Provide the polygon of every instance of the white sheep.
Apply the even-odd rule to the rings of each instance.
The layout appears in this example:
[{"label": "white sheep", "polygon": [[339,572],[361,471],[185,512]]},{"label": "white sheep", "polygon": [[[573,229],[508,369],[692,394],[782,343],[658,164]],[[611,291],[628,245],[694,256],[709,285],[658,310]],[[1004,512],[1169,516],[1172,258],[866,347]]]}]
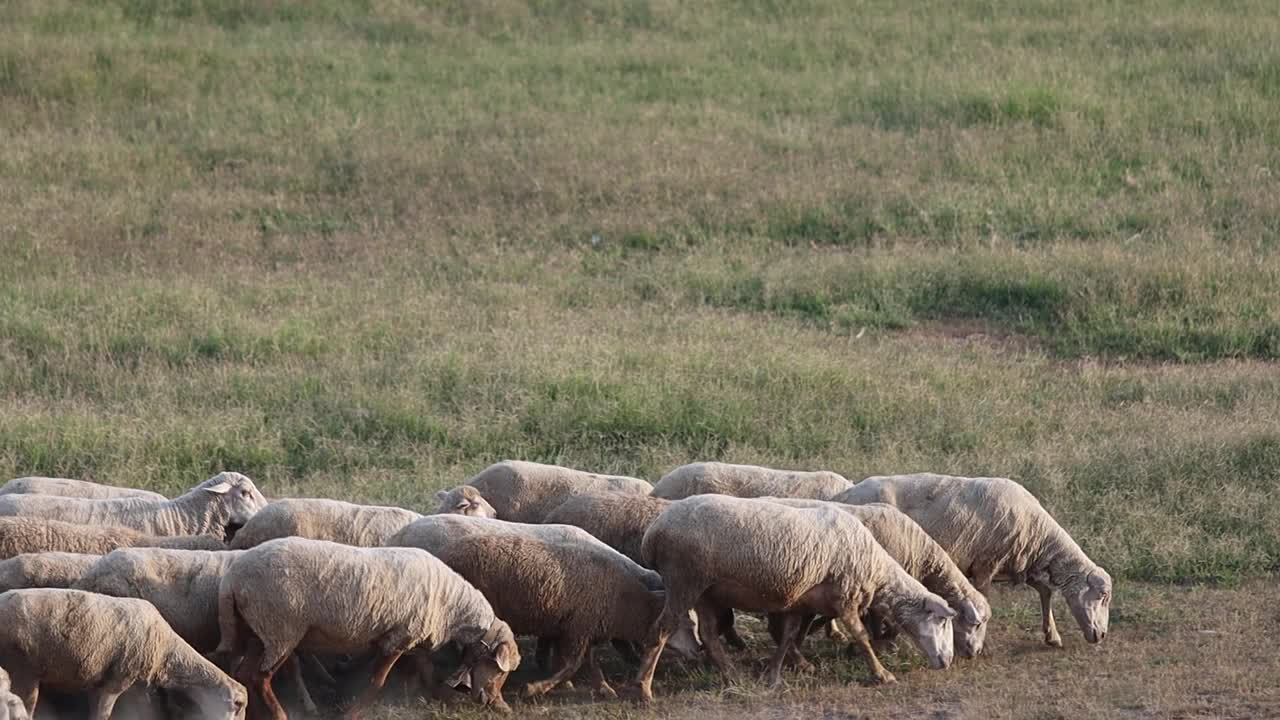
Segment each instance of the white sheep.
[{"label": "white sheep", "polygon": [[92,720],[108,720],[118,697],[136,684],[181,691],[192,697],[207,717],[243,720],[247,698],[246,691],[177,636],[152,605],[142,600],[113,598],[69,589],[26,589],[0,593],[0,654],[0,664],[9,670],[15,693],[34,716],[41,686],[64,691],[87,691],[91,694]]},{"label": "white sheep", "polygon": [[0,720],[29,720],[29,716],[21,700],[11,692],[10,679],[4,668],[0,667]]},{"label": "white sheep", "polygon": [[463,648],[463,674],[470,674],[472,692],[481,702],[509,711],[500,693],[507,676],[519,663],[519,651],[509,625],[499,619],[483,595],[438,559],[417,548],[360,548],[323,541],[289,538],[270,541],[244,552],[229,568],[219,588],[220,652],[234,656],[251,649],[238,668],[243,682],[260,694],[274,718],[285,716],[270,687],[270,679],[295,650],[332,655],[374,653],[377,657],[370,686],[353,707],[353,715],[375,698],[392,667],[405,653],[413,653],[420,672],[430,671],[426,654],[454,642]]},{"label": "white sheep", "polygon": [[913,519],[943,547],[980,592],[987,593],[996,579],[1031,585],[1041,596],[1042,627],[1045,643],[1056,647],[1062,644],[1052,612],[1051,601],[1054,591],[1061,592],[1088,642],[1099,643],[1107,634],[1113,580],[1103,568],[1094,563],[1030,492],[1013,480],[1004,478],[962,477],[924,473],[911,475],[869,477],[835,499],[839,502],[858,504],[877,502],[893,505]]},{"label": "white sheep", "polygon": [[734,669],[717,638],[716,619],[723,607],[782,615],[778,647],[765,676],[772,687],[781,683],[781,668],[801,630],[815,616],[838,618],[851,630],[877,681],[891,683],[894,679],[878,660],[860,618],[870,611],[889,618],[911,638],[935,669],[949,666],[953,653],[951,619],[955,614],[941,598],[927,590],[884,551],[862,524],[847,513],[828,507],[809,509],[791,508],[766,501],[705,494],[674,502],[655,520],[643,539],[642,550],[646,564],[658,570],[667,586],[666,606],[649,635],[649,648],[637,678],[642,700],[652,699],[652,677],[661,649],[685,612],[696,607],[701,624],[700,635],[712,661],[727,675]]},{"label": "white sheep", "polygon": [[[635,494],[648,494],[653,487],[645,481],[634,477],[602,475],[558,466],[507,460],[490,466],[466,482],[464,486],[447,491],[441,491],[436,495],[441,502],[439,513],[460,512],[455,509],[461,502],[462,487],[473,487],[503,520],[534,523],[540,522],[547,513],[572,495],[590,492],[617,492]],[[475,515],[480,513],[463,511],[459,514]]]},{"label": "white sheep", "polygon": [[129,497],[159,501],[168,500],[165,496],[151,491],[106,485],[92,482],[65,478],[30,476],[11,480],[0,487],[0,495],[13,494],[36,494],[94,499],[108,499]]},{"label": "white sheep", "polygon": [[[220,583],[231,563],[242,555],[242,551],[222,551],[218,552],[145,548],[128,548],[114,551],[103,557],[93,557],[94,563],[85,569],[72,588],[117,597],[142,599],[151,603],[179,636],[199,652],[209,655],[217,649],[220,639],[218,608]],[[300,666],[294,657],[290,662],[290,671],[305,709],[314,715],[317,709],[302,678]]]},{"label": "white sheep", "polygon": [[164,547],[177,549],[208,550],[224,549],[225,545],[220,538],[209,535],[175,536],[153,536],[131,529],[101,525],[84,525],[35,517],[0,517],[0,559],[11,558],[24,553],[61,552],[102,555],[121,547]]},{"label": "white sheep", "polygon": [[769,496],[827,500],[851,487],[852,483],[839,474],[828,471],[811,472],[775,469],[750,465],[729,464],[716,462],[701,462],[681,466],[666,474],[654,487],[652,496],[675,500],[702,494],[719,494],[745,498]]},{"label": "white sheep", "polygon": [[0,562],[0,592],[16,589],[37,588],[69,588],[102,556],[73,553],[51,552],[21,554]]},{"label": "white sheep", "polygon": [[957,614],[953,621],[954,639],[957,654],[971,659],[981,652],[991,614],[988,600],[975,589],[941,546],[904,513],[889,505],[878,503],[859,505],[801,499],[765,497],[761,499],[793,507],[807,508],[829,506],[848,512],[862,523],[886,552],[929,590],[943,598]]},{"label": "white sheep", "polygon": [[247,522],[256,513],[268,504],[249,477],[233,472],[223,472],[205,481],[182,496],[162,502],[133,498],[98,500],[41,495],[0,495],[0,516],[39,517],[88,525],[109,525],[129,528],[154,535],[198,535],[230,532]]},{"label": "white sheep", "polygon": [[246,549],[270,540],[286,537],[299,537],[365,547],[381,546],[385,540],[407,525],[422,517],[419,513],[396,507],[362,505],[326,499],[299,498],[278,500],[267,505],[237,532],[231,543],[231,549]]}]

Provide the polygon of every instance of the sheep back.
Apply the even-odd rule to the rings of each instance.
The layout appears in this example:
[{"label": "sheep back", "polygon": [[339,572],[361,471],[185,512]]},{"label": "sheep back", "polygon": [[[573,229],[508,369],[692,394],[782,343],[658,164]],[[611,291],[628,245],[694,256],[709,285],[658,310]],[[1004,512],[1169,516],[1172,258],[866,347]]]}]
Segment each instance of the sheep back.
[{"label": "sheep back", "polygon": [[21,554],[0,562],[0,592],[17,589],[34,588],[68,588],[78,581],[100,556],[84,554],[55,552]]},{"label": "sheep back", "polygon": [[729,464],[716,462],[701,462],[678,467],[663,477],[654,487],[652,494],[657,497],[675,500],[702,494],[718,494],[746,498],[770,496],[827,500],[851,487],[851,483],[841,475],[828,471],[803,471],[783,470],[750,465]]},{"label": "sheep back", "polygon": [[381,546],[389,537],[407,525],[423,516],[418,513],[396,507],[363,505],[325,499],[284,499],[269,504],[237,532],[231,544],[232,549],[246,549],[270,540],[286,537],[299,537],[365,547]]},{"label": "sheep back", "polygon": [[169,499],[158,493],[139,489],[120,487],[73,479],[35,476],[12,479],[0,487],[0,495],[15,494],[36,494],[93,499],[106,499],[130,497],[158,501],[163,501]]},{"label": "sheep back", "polygon": [[642,563],[641,548],[643,537],[649,526],[672,501],[647,495],[636,495],[616,493],[588,493],[570,497],[549,513],[542,521],[549,524],[561,524],[579,527],[637,563]]},{"label": "sheep back", "polygon": [[120,547],[143,546],[167,546],[214,550],[224,548],[220,540],[211,536],[156,537],[127,528],[97,525],[84,525],[35,517],[0,517],[0,559],[11,558],[24,553],[57,552],[104,555]]},{"label": "sheep back", "polygon": [[650,484],[638,478],[597,474],[564,467],[519,461],[502,461],[487,468],[465,483],[477,489],[503,520],[535,523],[541,521],[547,513],[570,496],[590,492],[616,492],[630,494],[647,494],[653,489]]}]

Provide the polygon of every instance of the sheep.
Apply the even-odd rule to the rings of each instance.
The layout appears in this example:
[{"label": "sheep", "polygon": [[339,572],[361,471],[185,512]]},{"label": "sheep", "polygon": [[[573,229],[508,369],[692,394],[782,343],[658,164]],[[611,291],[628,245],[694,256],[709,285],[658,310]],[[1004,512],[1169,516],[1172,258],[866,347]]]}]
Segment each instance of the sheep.
[{"label": "sheep", "polygon": [[439,491],[435,497],[442,502],[437,512],[484,518],[498,518],[497,512],[484,498],[476,488],[468,485],[463,485],[448,491]]},{"label": "sheep", "polygon": [[32,476],[12,479],[0,487],[0,495],[15,494],[35,494],[93,499],[108,499],[130,497],[155,501],[164,501],[168,499],[164,495],[146,490],[112,486],[72,479]]},{"label": "sheep", "polygon": [[70,588],[100,556],[87,554],[51,552],[21,554],[0,562],[0,592],[14,589],[37,588]]},{"label": "sheep", "polygon": [[[496,517],[508,521],[536,523],[542,520],[547,513],[570,496],[588,492],[617,492],[629,494],[648,494],[653,487],[646,481],[632,477],[601,475],[558,466],[519,461],[503,461],[490,466],[466,482],[463,487],[473,487],[496,512]],[[454,509],[461,503],[461,488],[436,493],[441,503],[439,513],[458,512]]]},{"label": "sheep", "polygon": [[270,686],[271,677],[296,650],[328,654],[375,652],[377,659],[371,683],[352,709],[352,717],[376,697],[392,667],[404,653],[413,653],[421,673],[430,671],[425,654],[455,642],[464,648],[462,675],[471,675],[471,691],[482,703],[510,711],[500,693],[508,674],[519,665],[519,652],[510,627],[498,618],[483,595],[437,558],[417,548],[360,548],[324,541],[285,537],[248,549],[230,565],[219,586],[220,653],[236,656],[247,646],[252,647],[238,668],[245,684],[258,692],[274,718],[286,717]]},{"label": "sheep", "polygon": [[868,477],[837,498],[840,503],[861,504],[879,502],[895,506],[918,523],[946,551],[979,591],[988,594],[994,580],[1028,585],[1037,591],[1041,601],[1043,641],[1057,648],[1063,646],[1051,608],[1052,593],[1060,591],[1088,643],[1101,643],[1108,631],[1113,584],[1109,573],[1093,562],[1025,487],[1007,478],[951,476],[925,473],[910,475]]},{"label": "sheep", "polygon": [[154,535],[196,535],[229,532],[244,524],[267,503],[250,478],[235,472],[223,472],[203,482],[187,493],[172,500],[157,502],[136,498],[123,498],[100,500],[39,495],[0,495],[0,516],[39,517],[88,525],[111,525],[129,528]]},{"label": "sheep", "polygon": [[207,550],[226,549],[222,539],[209,535],[175,536],[154,536],[126,528],[106,526],[91,526],[33,517],[0,517],[0,559],[8,559],[24,553],[57,552],[102,555],[121,547],[163,547],[176,549]]},{"label": "sheep", "polygon": [[768,501],[799,508],[809,508],[829,505],[849,513],[859,520],[891,557],[930,591],[942,597],[957,614],[953,621],[954,642],[957,654],[971,659],[981,652],[991,612],[988,601],[972,585],[947,554],[919,525],[893,506],[879,503],[855,505],[792,498],[760,498]]},{"label": "sheep", "polygon": [[949,667],[953,653],[951,619],[955,614],[940,597],[926,590],[884,551],[860,522],[835,508],[796,509],[761,500],[705,494],[672,503],[650,526],[641,545],[646,564],[658,570],[667,586],[666,606],[647,637],[649,646],[637,678],[641,700],[652,700],[652,676],[663,646],[685,612],[696,606],[702,625],[700,635],[711,659],[725,675],[733,674],[733,666],[718,641],[716,623],[719,607],[781,614],[779,646],[770,663],[765,677],[771,686],[781,685],[781,667],[800,631],[815,614],[839,619],[849,628],[866,657],[874,679],[882,684],[895,681],[876,656],[860,618],[870,610],[889,618],[910,636],[934,668]]},{"label": "sheep", "polygon": [[775,469],[750,465],[740,465],[715,462],[703,462],[680,466],[662,477],[654,487],[652,494],[656,497],[675,500],[701,494],[719,494],[745,498],[768,496],[803,498],[826,500],[851,487],[852,483],[837,473],[827,471],[807,472]]},{"label": "sheep", "polygon": [[30,720],[22,701],[11,692],[9,676],[4,669],[0,666],[0,720]]},{"label": "sheep", "polygon": [[[243,551],[216,552],[149,548],[128,548],[112,551],[87,567],[72,588],[116,597],[137,598],[150,602],[180,637],[199,652],[208,655],[216,650],[220,640],[218,609],[218,593],[221,579],[232,562],[242,555]],[[305,709],[314,715],[317,709],[304,683],[296,659],[290,659],[290,670]]]},{"label": "sheep", "polygon": [[652,522],[672,501],[652,496],[615,493],[587,493],[570,497],[542,518],[542,523],[570,525],[579,527],[638,563],[642,562],[640,548],[644,533]]},{"label": "sheep", "polygon": [[272,539],[294,537],[331,541],[354,546],[371,547],[381,546],[386,539],[410,523],[422,517],[419,513],[395,507],[361,505],[326,499],[286,499],[270,503],[239,530],[231,543],[231,549],[247,549]]},{"label": "sheep", "polygon": [[[540,696],[573,676],[585,659],[594,690],[607,697],[616,697],[597,664],[591,647],[593,641],[605,639],[640,642],[665,606],[665,592],[650,590],[631,570],[620,554],[605,546],[574,541],[549,541],[516,534],[460,536],[439,550],[436,556],[478,588],[516,633],[556,639],[560,666],[550,678],[525,686],[524,697]],[[697,652],[691,622],[681,626],[686,652]]]},{"label": "sheep", "polygon": [[10,670],[14,693],[23,701],[28,712],[34,716],[41,686],[68,691],[89,691],[93,720],[108,720],[119,696],[137,683],[189,693],[208,717],[243,720],[247,697],[246,690],[179,638],[151,604],[141,600],[115,598],[69,589],[24,589],[0,593],[0,616],[7,620],[0,625],[0,664]]}]

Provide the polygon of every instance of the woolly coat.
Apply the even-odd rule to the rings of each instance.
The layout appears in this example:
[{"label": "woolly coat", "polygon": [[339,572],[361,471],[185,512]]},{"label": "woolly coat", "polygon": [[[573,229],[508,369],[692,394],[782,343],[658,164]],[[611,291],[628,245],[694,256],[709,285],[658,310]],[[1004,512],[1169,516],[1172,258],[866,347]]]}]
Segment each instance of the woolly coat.
[{"label": "woolly coat", "polygon": [[122,598],[137,598],[153,604],[164,619],[180,637],[198,651],[206,654],[215,650],[219,644],[218,595],[221,579],[233,561],[244,553],[237,551],[213,552],[148,548],[120,549],[98,559],[72,587],[76,589]]},{"label": "woolly coat", "polygon": [[486,598],[462,577],[432,555],[414,548],[360,548],[324,541],[290,538],[269,541],[249,550],[235,560],[222,579],[219,592],[221,633],[219,652],[236,654],[246,641],[240,623],[262,642],[264,649],[260,670],[265,672],[282,662],[294,649],[322,654],[362,654],[374,648],[384,654],[415,649],[435,650],[452,641],[465,645],[483,636],[498,619]]},{"label": "woolly coat", "polygon": [[[495,510],[498,518],[511,521],[535,523],[540,522],[545,515],[570,496],[590,492],[614,492],[645,495],[651,491],[652,486],[644,480],[632,477],[603,475],[557,466],[519,461],[502,461],[487,468],[469,480],[466,485],[474,487]],[[441,493],[441,512],[449,512],[457,503],[455,491]]]},{"label": "woolly coat", "polygon": [[637,563],[641,563],[641,544],[645,533],[650,525],[672,501],[652,496],[615,493],[589,493],[571,497],[554,509],[543,519],[544,523],[571,525],[581,528]]},{"label": "woolly coat", "polygon": [[325,499],[308,499],[280,499],[266,506],[238,531],[231,543],[231,549],[247,549],[273,539],[288,537],[299,537],[365,547],[380,547],[389,537],[410,523],[422,517],[419,513],[396,507],[363,505]]},{"label": "woolly coat", "polygon": [[37,685],[65,691],[93,690],[109,683],[120,687],[135,684],[171,689],[222,688],[230,695],[245,698],[245,690],[179,638],[150,603],[135,599],[120,599],[68,589],[28,589],[0,593],[0,616],[7,620],[0,624],[0,664],[10,670],[14,692],[22,697]]},{"label": "woolly coat", "polygon": [[104,555],[120,547],[162,547],[197,550],[218,550],[226,547],[218,537],[208,535],[178,536],[153,536],[131,529],[118,527],[85,525],[33,517],[0,517],[0,559],[11,558],[24,553],[63,552],[96,555]]},{"label": "woolly coat", "polygon": [[93,563],[99,560],[101,556],[73,553],[49,552],[21,554],[9,559],[0,561],[0,592],[17,589],[34,588],[68,588],[81,578]]},{"label": "woolly coat", "polygon": [[100,500],[41,495],[0,495],[0,516],[39,517],[87,525],[108,525],[125,527],[154,535],[194,535],[222,533],[228,526],[242,525],[268,504],[249,478],[238,473],[224,472],[202,483],[187,493],[174,499],[158,502],[137,498],[123,498]]},{"label": "woolly coat", "polygon": [[107,499],[129,497],[165,502],[168,498],[158,493],[144,490],[106,485],[73,479],[31,476],[11,480],[0,487],[0,495],[13,494],[36,494],[94,499]]},{"label": "woolly coat", "polygon": [[652,494],[656,497],[675,500],[702,494],[718,494],[746,498],[770,496],[827,500],[851,487],[851,483],[839,474],[827,471],[807,472],[714,462],[704,462],[681,466],[664,476],[654,487]]}]

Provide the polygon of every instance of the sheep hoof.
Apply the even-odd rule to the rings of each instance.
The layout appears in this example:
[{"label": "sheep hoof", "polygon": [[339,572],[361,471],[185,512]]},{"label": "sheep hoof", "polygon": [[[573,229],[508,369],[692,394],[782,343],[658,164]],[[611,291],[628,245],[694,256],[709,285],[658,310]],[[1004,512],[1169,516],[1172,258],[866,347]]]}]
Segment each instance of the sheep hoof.
[{"label": "sheep hoof", "polygon": [[606,700],[613,700],[618,698],[618,694],[607,683],[603,683],[593,689],[593,693]]},{"label": "sheep hoof", "polygon": [[620,697],[631,702],[641,704],[649,704],[653,702],[654,698],[651,688],[636,684],[619,687],[620,693]]},{"label": "sheep hoof", "polygon": [[877,675],[874,679],[874,683],[881,685],[888,685],[895,684],[897,681],[895,676],[890,671],[885,671],[881,674]]},{"label": "sheep hoof", "polygon": [[1045,638],[1046,645],[1057,648],[1063,647],[1063,643],[1061,637],[1056,635],[1054,636],[1049,636]]}]

